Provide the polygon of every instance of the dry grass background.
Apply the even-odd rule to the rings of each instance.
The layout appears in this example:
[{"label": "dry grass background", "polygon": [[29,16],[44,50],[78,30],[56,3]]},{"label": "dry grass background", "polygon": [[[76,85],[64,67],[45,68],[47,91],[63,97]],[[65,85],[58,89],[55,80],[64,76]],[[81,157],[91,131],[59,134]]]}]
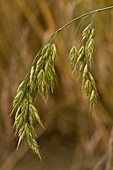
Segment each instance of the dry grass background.
[{"label": "dry grass background", "polygon": [[[107,11],[97,15],[95,22],[95,29],[96,35],[95,40],[96,44],[93,69],[93,75],[95,76],[98,90],[100,96],[100,100],[97,107],[96,112],[91,115],[88,110],[88,105],[81,92],[81,86],[76,79],[72,78],[67,69],[68,52],[73,43],[74,33],[78,23],[78,21],[67,28],[57,36],[56,41],[58,52],[56,65],[56,69],[58,76],[58,82],[55,87],[54,94],[49,96],[48,104],[44,103],[40,96],[37,96],[36,105],[39,111],[46,129],[45,131],[37,126],[37,136],[43,160],[41,163],[38,159],[28,148],[26,141],[23,144],[19,150],[15,152],[17,139],[13,137],[14,133],[12,128],[13,122],[13,117],[9,117],[11,109],[11,104],[16,92],[17,86],[24,77],[29,69],[33,59],[40,47],[55,30],[70,20],[84,13],[94,9],[113,5],[111,1],[102,0],[98,1],[88,0],[46,0],[1,0],[0,3],[0,170],[51,170],[103,170],[111,170],[112,165],[109,165],[112,158],[111,150],[112,146],[112,139],[113,109],[113,57],[113,10]],[[80,36],[76,34],[76,42],[79,44]],[[81,25],[82,29],[85,23],[85,22]]]}]

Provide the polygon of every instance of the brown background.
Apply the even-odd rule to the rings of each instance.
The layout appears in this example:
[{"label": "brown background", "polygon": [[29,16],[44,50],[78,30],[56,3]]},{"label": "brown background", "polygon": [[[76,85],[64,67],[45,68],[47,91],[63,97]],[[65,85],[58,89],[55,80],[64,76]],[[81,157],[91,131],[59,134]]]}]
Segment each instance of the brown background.
[{"label": "brown background", "polygon": [[104,170],[110,170],[109,165],[112,143],[112,136],[110,137],[113,121],[113,10],[107,11],[97,14],[95,21],[95,52],[92,72],[95,78],[100,98],[96,110],[93,114],[89,113],[89,106],[87,100],[81,92],[81,84],[79,80],[78,82],[76,73],[73,79],[67,68],[68,66],[68,53],[73,44],[74,39],[79,47],[81,33],[84,27],[92,20],[92,16],[90,16],[83,21],[75,36],[75,31],[80,21],[80,19],[59,34],[55,40],[57,47],[57,53],[56,70],[58,77],[58,81],[55,86],[54,93],[49,95],[48,103],[46,105],[39,94],[37,97],[36,102],[36,106],[39,111],[43,123],[46,128],[45,132],[40,126],[36,125],[37,136],[37,140],[39,144],[42,157],[43,160],[40,162],[37,156],[35,156],[29,148],[25,140],[17,152],[16,150],[17,138],[14,137],[13,122],[15,116],[9,117],[12,101],[16,93],[16,89],[30,68],[33,59],[43,43],[47,40],[52,33],[67,22],[76,17],[84,13],[95,9],[113,5],[112,1],[100,0],[35,0],[0,0],[0,170],[81,170],[91,170],[95,169]]}]

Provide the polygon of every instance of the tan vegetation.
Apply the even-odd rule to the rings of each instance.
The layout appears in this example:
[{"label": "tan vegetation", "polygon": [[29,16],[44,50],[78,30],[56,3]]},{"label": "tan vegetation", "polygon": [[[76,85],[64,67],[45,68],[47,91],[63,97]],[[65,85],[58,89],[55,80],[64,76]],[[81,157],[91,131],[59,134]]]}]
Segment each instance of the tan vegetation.
[{"label": "tan vegetation", "polygon": [[[45,130],[36,123],[35,126],[40,152],[43,160],[40,162],[37,158],[31,151],[29,153],[28,145],[26,141],[23,142],[18,151],[16,151],[17,139],[14,135],[13,123],[14,121],[14,115],[9,117],[12,107],[12,102],[18,86],[29,70],[33,59],[42,45],[46,42],[50,35],[57,29],[70,20],[86,12],[96,9],[112,5],[112,2],[104,0],[96,1],[86,0],[80,1],[82,0],[64,0],[60,1],[50,0],[32,0],[34,1],[26,0],[1,0],[0,3],[0,79],[0,137],[0,169],[3,170],[33,169],[46,170],[52,169],[57,170],[74,170],[89,169],[110,170],[112,167],[112,144],[113,104],[112,98],[113,94],[113,62],[112,58],[113,54],[113,22],[113,10],[112,10],[97,14],[94,25],[95,31],[95,49],[91,73],[95,78],[96,87],[100,98],[96,108],[96,111],[91,114],[89,111],[89,106],[85,96],[83,96],[81,89],[81,83],[77,79],[77,74],[76,70],[73,77],[69,70],[68,71],[69,52],[75,40],[77,48],[81,46],[81,34],[85,27],[92,21],[93,17],[91,16],[84,19],[81,23],[76,33],[75,31],[81,21],[79,20],[68,27],[55,38],[55,43],[57,47],[57,57],[55,65],[55,69],[57,74],[57,81],[54,88],[54,93],[49,93],[47,103],[46,105],[39,93],[34,104],[38,109],[38,113],[45,128]],[[42,93],[44,89],[40,89],[40,93]],[[87,80],[85,80],[86,85]]]}]

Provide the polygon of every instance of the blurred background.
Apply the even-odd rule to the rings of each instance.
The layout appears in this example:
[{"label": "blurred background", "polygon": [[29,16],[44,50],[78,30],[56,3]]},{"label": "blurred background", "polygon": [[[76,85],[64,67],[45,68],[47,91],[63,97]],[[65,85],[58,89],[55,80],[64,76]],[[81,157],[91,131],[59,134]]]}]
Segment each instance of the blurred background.
[{"label": "blurred background", "polygon": [[92,16],[86,18],[81,24],[75,36],[75,31],[81,20],[77,21],[64,30],[56,37],[55,42],[58,50],[56,65],[56,70],[58,77],[58,81],[55,86],[54,94],[50,94],[46,105],[39,94],[37,97],[36,104],[46,130],[43,130],[40,126],[36,125],[37,139],[42,157],[42,161],[39,161],[38,157],[30,151],[26,141],[25,140],[17,152],[16,149],[17,139],[14,135],[13,123],[14,119],[14,114],[11,118],[9,116],[13,99],[16,93],[16,90],[20,82],[22,81],[29,70],[33,59],[44,42],[46,42],[50,35],[56,30],[72,19],[84,13],[95,9],[113,5],[112,1],[100,0],[101,1],[85,0],[4,0],[0,0],[0,170],[81,170],[110,170],[112,166],[110,160],[112,160],[113,130],[112,131],[113,121],[113,10],[107,11],[97,14],[95,21],[95,52],[92,72],[95,78],[100,98],[97,106],[95,112],[91,114],[89,111],[89,105],[86,98],[82,95],[80,81],[77,81],[77,74],[72,78],[67,68],[68,66],[68,54],[70,49],[73,45],[74,40],[79,46],[81,33],[84,27],[88,25],[91,22]]}]

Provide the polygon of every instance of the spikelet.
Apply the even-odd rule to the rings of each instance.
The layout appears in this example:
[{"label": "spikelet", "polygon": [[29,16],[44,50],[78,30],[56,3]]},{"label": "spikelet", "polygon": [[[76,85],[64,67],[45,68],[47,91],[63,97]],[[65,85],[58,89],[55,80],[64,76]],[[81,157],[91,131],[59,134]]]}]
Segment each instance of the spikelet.
[{"label": "spikelet", "polygon": [[94,46],[95,48],[94,41],[94,29],[90,23],[83,31],[82,34],[82,45],[79,50],[80,51],[77,51],[75,45],[71,48],[69,55],[69,63],[73,74],[73,71],[75,71],[75,67],[77,69],[82,78],[82,91],[84,91],[87,96],[88,96],[90,104],[90,110],[92,111],[94,108],[96,104],[98,99],[98,95],[95,83],[95,81],[90,71],[91,67],[92,58],[94,51]]},{"label": "spikelet", "polygon": [[46,102],[46,99],[47,101],[49,91],[53,92],[54,84],[56,80],[55,66],[56,52],[56,48],[55,44],[53,44],[47,43],[42,49],[36,60],[33,64],[29,73],[29,75],[19,86],[17,90],[17,93],[15,97],[13,102],[13,106],[11,114],[15,111],[16,111],[14,124],[15,130],[15,134],[18,135],[18,139],[17,150],[26,136],[29,146],[39,157],[41,160],[41,158],[38,145],[34,137],[35,132],[34,127],[34,122],[38,122],[44,129],[44,127],[39,116],[39,114],[33,103],[34,103],[35,98],[38,91]]}]

